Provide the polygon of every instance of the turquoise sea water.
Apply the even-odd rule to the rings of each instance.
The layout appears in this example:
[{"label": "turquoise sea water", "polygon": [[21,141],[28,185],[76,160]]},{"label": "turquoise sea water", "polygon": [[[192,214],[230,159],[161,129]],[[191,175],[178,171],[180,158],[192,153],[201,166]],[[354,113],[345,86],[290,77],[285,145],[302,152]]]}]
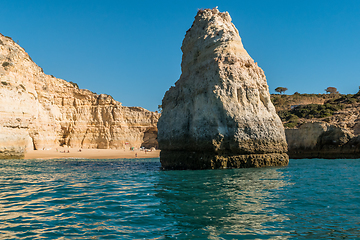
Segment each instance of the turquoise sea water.
[{"label": "turquoise sea water", "polygon": [[360,160],[325,160],[319,159],[291,160],[288,167],[278,168],[183,171],[161,171],[159,159],[97,160],[61,159],[63,160],[0,160],[0,239],[360,239]]}]

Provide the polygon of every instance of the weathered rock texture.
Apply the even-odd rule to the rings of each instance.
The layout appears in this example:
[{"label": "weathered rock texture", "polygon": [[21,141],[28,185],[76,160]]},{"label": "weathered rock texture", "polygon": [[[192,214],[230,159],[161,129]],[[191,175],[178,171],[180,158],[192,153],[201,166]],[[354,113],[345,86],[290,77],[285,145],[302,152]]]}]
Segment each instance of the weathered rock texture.
[{"label": "weathered rock texture", "polygon": [[238,31],[232,23],[228,12],[222,13],[215,9],[199,10],[192,27],[187,31],[182,47],[182,74],[179,80],[166,93],[162,102],[163,111],[158,123],[158,138],[161,151],[160,159],[163,169],[191,169],[278,166],[288,165],[287,146],[283,126],[271,102],[265,75],[261,68],[253,60],[244,49]]},{"label": "weathered rock texture", "polygon": [[300,158],[325,158],[329,159],[344,158],[360,158],[360,135],[355,135],[347,129],[323,122],[309,122],[302,124],[299,128],[293,129],[286,129],[286,135],[289,151],[288,153],[291,158],[299,159]]},{"label": "weathered rock texture", "polygon": [[115,101],[111,96],[103,94],[98,95],[88,90],[78,88],[76,84],[44,74],[42,69],[34,63],[26,52],[10,38],[0,35],[0,158],[21,157],[27,149],[46,149],[64,145],[72,147],[93,148],[112,148],[119,149],[127,147],[140,147],[143,143],[148,147],[157,147],[156,135],[147,134],[156,130],[159,114],[137,107],[123,107],[120,102]]},{"label": "weathered rock texture", "polygon": [[[305,94],[283,95],[273,95],[272,99],[275,106],[279,111],[279,116],[282,116],[289,150],[288,153],[290,158],[360,158],[360,91],[355,94]],[[298,106],[291,109],[290,105]]]}]

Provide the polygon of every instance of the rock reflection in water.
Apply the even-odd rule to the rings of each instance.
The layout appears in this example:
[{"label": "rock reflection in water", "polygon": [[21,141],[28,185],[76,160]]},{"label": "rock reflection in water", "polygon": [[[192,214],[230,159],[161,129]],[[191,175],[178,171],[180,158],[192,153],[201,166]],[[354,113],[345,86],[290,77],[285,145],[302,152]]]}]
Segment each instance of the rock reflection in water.
[{"label": "rock reflection in water", "polygon": [[282,199],[278,199],[277,191],[289,184],[281,172],[276,168],[267,168],[265,169],[242,169],[220,170],[188,171],[182,171],[182,174],[178,174],[178,171],[167,171],[162,174],[156,187],[157,191],[156,196],[160,198],[162,206],[160,208],[161,214],[168,218],[169,223],[174,228],[179,229],[179,236],[186,237],[197,236],[201,235],[205,237],[225,237],[225,235],[244,235],[264,238],[278,236],[283,234],[288,235],[288,232],[281,230],[281,223],[288,218],[274,209],[280,209],[283,204]]}]

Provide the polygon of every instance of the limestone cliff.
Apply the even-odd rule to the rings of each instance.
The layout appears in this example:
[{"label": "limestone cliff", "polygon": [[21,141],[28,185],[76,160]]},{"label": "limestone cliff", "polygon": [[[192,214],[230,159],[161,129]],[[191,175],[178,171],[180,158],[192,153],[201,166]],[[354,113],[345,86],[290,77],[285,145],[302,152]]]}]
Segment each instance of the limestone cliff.
[{"label": "limestone cliff", "polygon": [[[76,84],[44,74],[43,70],[35,64],[26,52],[10,38],[0,35],[0,157],[21,156],[28,149],[46,149],[64,145],[73,147],[94,148],[111,148],[140,147],[144,142],[144,136],[155,136],[147,134],[153,132],[157,125],[159,114],[137,107],[123,107],[120,102],[115,101],[111,96],[103,94],[98,95],[88,90],[78,88]],[[151,146],[157,147],[156,135],[154,139],[147,139]]]},{"label": "limestone cliff", "polygon": [[360,158],[360,136],[356,136],[346,129],[323,122],[309,122],[302,124],[299,128],[291,129],[286,129],[286,136],[289,148],[289,156],[292,158],[325,158],[329,159],[340,158]]},{"label": "limestone cliff", "polygon": [[[275,106],[278,110],[278,113],[283,122],[286,129],[285,131],[289,149],[288,153],[291,158],[360,158],[360,123],[360,115],[359,111],[360,107],[360,91],[355,94],[305,94],[283,95],[274,95],[272,99]],[[292,109],[289,105],[293,105]]]},{"label": "limestone cliff", "polygon": [[159,131],[158,136],[161,153],[160,161],[165,169],[249,167],[284,165],[288,164],[287,147],[283,126],[271,102],[265,75],[245,50],[241,41],[238,31],[232,23],[230,15],[226,12],[222,13],[215,9],[205,9],[198,12],[192,26],[187,32],[181,49],[183,53],[181,68],[182,72],[180,79],[166,93],[162,101],[163,112],[158,124]]}]

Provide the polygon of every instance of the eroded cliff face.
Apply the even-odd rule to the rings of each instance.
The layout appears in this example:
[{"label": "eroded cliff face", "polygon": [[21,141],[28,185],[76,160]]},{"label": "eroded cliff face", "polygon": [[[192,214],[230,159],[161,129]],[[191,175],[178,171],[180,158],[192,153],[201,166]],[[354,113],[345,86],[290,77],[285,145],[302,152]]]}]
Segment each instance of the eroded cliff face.
[{"label": "eroded cliff face", "polygon": [[293,129],[286,129],[286,136],[288,144],[288,153],[291,158],[325,158],[329,159],[344,158],[359,158],[360,154],[360,135],[354,135],[350,130],[324,122],[319,121],[317,122],[310,122],[302,124],[299,128]]},{"label": "eroded cliff face", "polygon": [[[149,111],[139,107],[123,107],[120,102],[115,101],[111,96],[103,94],[99,95],[85,89],[79,89],[76,84],[44,74],[41,68],[34,63],[26,52],[10,38],[0,34],[0,127],[1,131],[0,142],[0,157],[22,156],[26,149],[48,149],[63,145],[72,147],[95,148],[112,148],[119,149],[127,147],[140,147],[144,142],[144,133],[157,127],[157,122],[160,114]],[[156,138],[151,140],[151,146],[157,147]]]},{"label": "eroded cliff face", "polygon": [[[360,91],[355,94],[306,94],[282,95],[273,96],[274,103],[277,109],[286,109],[278,112],[282,118],[287,129],[285,129],[290,158],[360,158],[360,111]],[[297,105],[297,107],[290,109],[291,104]]]},{"label": "eroded cliff face", "polygon": [[170,169],[201,168],[254,167],[284,165],[288,165],[287,148],[283,126],[271,102],[265,75],[262,70],[247,53],[242,44],[238,31],[232,23],[230,15],[226,12],[222,13],[215,9],[207,9],[199,11],[192,26],[187,32],[181,49],[183,53],[181,78],[166,93],[162,101],[163,112],[158,124],[159,131],[158,136],[161,153],[161,161],[163,168]]}]

